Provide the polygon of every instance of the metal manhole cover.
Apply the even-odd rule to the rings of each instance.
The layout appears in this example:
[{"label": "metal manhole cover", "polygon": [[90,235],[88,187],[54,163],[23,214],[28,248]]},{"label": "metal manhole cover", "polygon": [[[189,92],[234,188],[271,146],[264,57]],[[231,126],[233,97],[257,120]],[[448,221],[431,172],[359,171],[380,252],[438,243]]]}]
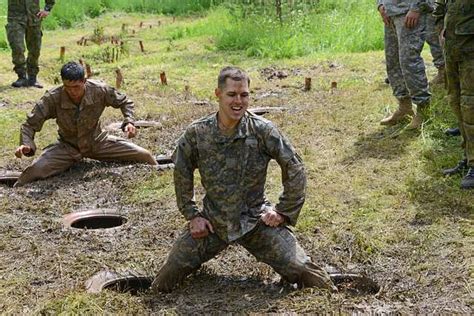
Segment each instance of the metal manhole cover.
[{"label": "metal manhole cover", "polygon": [[14,184],[18,179],[21,174],[21,172],[11,171],[2,171],[4,172],[0,172],[0,183],[12,187]]},{"label": "metal manhole cover", "polygon": [[152,284],[153,278],[148,276],[141,275],[131,271],[127,271],[123,273],[119,273],[111,271],[101,271],[85,282],[86,292],[93,293],[98,293],[104,290],[111,290],[123,293],[130,293],[134,295],[148,290]]},{"label": "metal manhole cover", "polygon": [[95,210],[91,210],[71,213],[64,216],[63,222],[65,227],[69,227],[81,229],[104,229],[117,227],[125,224],[127,220],[124,216],[117,213],[113,210],[103,209],[99,209]]}]

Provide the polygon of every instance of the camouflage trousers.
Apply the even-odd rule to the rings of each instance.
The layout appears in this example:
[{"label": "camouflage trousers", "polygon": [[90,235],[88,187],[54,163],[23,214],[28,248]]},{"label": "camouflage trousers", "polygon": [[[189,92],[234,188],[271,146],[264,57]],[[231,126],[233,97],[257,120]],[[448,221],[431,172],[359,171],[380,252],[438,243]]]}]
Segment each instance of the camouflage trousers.
[{"label": "camouflage trousers", "polygon": [[430,94],[426,75],[424,62],[420,54],[423,48],[426,37],[426,15],[422,15],[418,24],[415,28],[409,29],[405,27],[405,15],[391,17],[392,22],[390,26],[385,26],[385,34],[384,38],[385,46],[385,53],[388,78],[393,91],[393,95],[399,100],[410,97],[413,103],[419,106],[423,106],[429,103],[431,94]]},{"label": "camouflage trousers", "polygon": [[448,53],[446,56],[446,67],[448,94],[448,101],[458,120],[462,136],[463,141],[462,145],[464,149],[466,157],[468,161],[468,166],[474,167],[474,57],[455,58]]},{"label": "camouflage trousers", "polygon": [[[19,75],[23,76],[27,74],[30,76],[36,76],[39,71],[39,61],[42,39],[42,34],[41,25],[30,26],[23,22],[13,21],[10,20],[6,26],[7,37],[12,51],[12,61],[14,65],[14,71]],[[28,52],[27,58],[25,60],[25,41]]]},{"label": "camouflage trousers", "polygon": [[439,41],[439,35],[436,29],[436,19],[429,13],[426,20],[426,42],[429,44],[431,53],[435,67],[439,69],[445,67],[445,63],[443,51],[442,47]]},{"label": "camouflage trousers", "polygon": [[137,145],[125,140],[109,135],[108,137],[94,145],[94,149],[87,154],[81,153],[74,147],[64,142],[60,141],[47,147],[39,157],[33,161],[33,163],[24,170],[19,177],[15,186],[20,186],[38,179],[43,179],[60,173],[68,169],[75,163],[79,162],[83,157],[105,161],[126,161],[148,163],[152,163],[154,159],[149,151]]},{"label": "camouflage trousers", "polygon": [[[287,281],[291,283],[296,283],[301,287],[316,287],[331,290],[336,290],[327,272],[313,263],[298,243],[293,233],[286,227],[269,227],[260,222],[254,230],[235,241],[246,249],[260,261],[268,264]],[[229,244],[215,234],[211,234],[201,239],[194,239],[187,228],[174,244],[166,262],[157,274],[152,286],[155,291],[169,292],[188,275],[198,270],[203,263],[211,259],[228,246]]]}]

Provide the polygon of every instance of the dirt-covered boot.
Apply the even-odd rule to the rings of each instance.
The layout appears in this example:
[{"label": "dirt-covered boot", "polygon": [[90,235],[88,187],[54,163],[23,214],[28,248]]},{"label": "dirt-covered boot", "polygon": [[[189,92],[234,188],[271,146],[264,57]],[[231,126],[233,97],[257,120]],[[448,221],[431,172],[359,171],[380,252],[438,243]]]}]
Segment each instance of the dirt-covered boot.
[{"label": "dirt-covered boot", "polygon": [[456,174],[465,172],[468,168],[467,163],[467,159],[462,159],[464,160],[459,161],[457,165],[451,168],[445,169],[441,172],[445,175],[448,176]]},{"label": "dirt-covered boot", "polygon": [[414,115],[414,111],[413,113],[411,98],[404,98],[399,100],[399,107],[394,113],[387,117],[381,120],[380,124],[383,125],[394,125],[401,121],[402,119],[408,115]]},{"label": "dirt-covered boot", "polygon": [[411,130],[420,129],[426,119],[426,114],[425,114],[429,106],[428,102],[427,104],[417,106],[417,110],[411,122],[407,127],[407,129]]},{"label": "dirt-covered boot", "polygon": [[440,67],[439,69],[438,67],[438,72],[436,76],[430,81],[430,85],[438,85],[445,84],[445,69],[444,67]]},{"label": "dirt-covered boot", "polygon": [[38,81],[37,80],[37,76],[35,75],[30,75],[32,76],[28,76],[28,86],[30,87],[43,88],[43,85]]},{"label": "dirt-covered boot", "polygon": [[18,79],[11,84],[12,87],[18,88],[23,87],[27,87],[28,85],[28,81],[25,74],[18,74]]},{"label": "dirt-covered boot", "polygon": [[461,188],[464,189],[474,189],[474,169],[472,166],[468,171],[467,173],[461,181]]}]

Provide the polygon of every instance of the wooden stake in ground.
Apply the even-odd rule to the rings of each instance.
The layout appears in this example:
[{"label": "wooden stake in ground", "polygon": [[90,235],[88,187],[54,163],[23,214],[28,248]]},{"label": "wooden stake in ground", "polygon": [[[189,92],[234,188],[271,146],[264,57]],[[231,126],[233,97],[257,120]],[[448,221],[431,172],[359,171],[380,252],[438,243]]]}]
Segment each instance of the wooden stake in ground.
[{"label": "wooden stake in ground", "polygon": [[184,90],[185,95],[184,96],[185,100],[188,100],[189,99],[191,94],[190,87],[189,85],[185,85]]},{"label": "wooden stake in ground", "polygon": [[125,32],[127,28],[127,24],[123,23],[122,26],[121,30],[122,28],[122,32]]},{"label": "wooden stake in ground", "polygon": [[140,49],[143,54],[145,52],[144,49],[143,41],[141,39],[139,42]]},{"label": "wooden stake in ground", "polygon": [[60,49],[60,57],[59,57],[61,61],[64,61],[65,54],[66,48],[63,46],[61,46]]},{"label": "wooden stake in ground", "polygon": [[91,68],[91,67],[87,62],[86,64],[86,72],[87,78],[91,78],[93,74]]},{"label": "wooden stake in ground", "polygon": [[123,81],[123,75],[120,68],[118,68],[115,70],[116,74],[116,88],[119,89],[121,88]]},{"label": "wooden stake in ground", "polygon": [[312,78],[310,77],[309,77],[305,78],[304,92],[305,91],[309,91],[311,90],[311,86]]},{"label": "wooden stake in ground", "polygon": [[143,26],[143,21],[141,21],[139,25],[140,28],[144,27]]},{"label": "wooden stake in ground", "polygon": [[160,80],[162,85],[167,85],[167,79],[166,74],[165,72],[161,72],[160,75]]},{"label": "wooden stake in ground", "polygon": [[337,88],[337,83],[338,82],[334,81],[332,82],[331,83],[331,93],[333,93]]}]

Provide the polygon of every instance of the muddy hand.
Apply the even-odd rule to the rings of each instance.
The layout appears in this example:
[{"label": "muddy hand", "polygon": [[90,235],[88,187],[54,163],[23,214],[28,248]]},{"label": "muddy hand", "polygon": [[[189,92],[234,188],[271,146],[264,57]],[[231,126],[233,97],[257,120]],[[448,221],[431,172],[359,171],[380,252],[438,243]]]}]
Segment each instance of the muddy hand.
[{"label": "muddy hand", "polygon": [[15,152],[15,156],[18,158],[20,158],[23,156],[21,155],[26,155],[30,153],[31,151],[31,147],[24,145],[22,145],[18,147]]},{"label": "muddy hand", "polygon": [[261,219],[266,225],[272,227],[276,227],[283,223],[285,220],[285,218],[273,209],[268,209],[262,214]]},{"label": "muddy hand", "polygon": [[209,232],[214,233],[213,227],[212,226],[210,222],[206,219],[202,217],[199,216],[194,218],[189,222],[189,226],[190,232],[192,237],[196,239],[203,238],[209,235]]},{"label": "muddy hand", "polygon": [[124,132],[127,138],[132,138],[136,136],[136,128],[133,124],[129,123],[125,126],[124,131]]}]

